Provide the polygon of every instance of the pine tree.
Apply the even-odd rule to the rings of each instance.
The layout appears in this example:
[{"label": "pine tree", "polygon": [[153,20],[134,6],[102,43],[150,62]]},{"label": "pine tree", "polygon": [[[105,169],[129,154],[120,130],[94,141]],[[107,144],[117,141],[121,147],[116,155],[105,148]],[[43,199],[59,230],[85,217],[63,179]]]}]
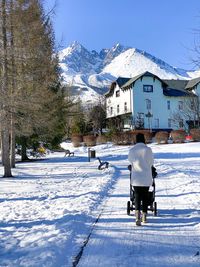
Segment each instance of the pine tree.
[{"label": "pine tree", "polygon": [[[2,0],[0,7],[0,55],[1,59],[0,68],[0,114],[2,146],[2,159],[4,166],[4,176],[11,176],[11,163],[14,168],[15,136],[17,135],[23,145],[22,149],[24,152],[21,158],[26,159],[26,146],[32,136],[36,136],[41,139],[48,140],[52,139],[57,135],[61,136],[64,135],[64,116],[72,102],[66,103],[65,104],[63,90],[60,84],[58,62],[54,49],[54,37],[52,27],[49,18],[45,16],[40,0]],[[59,135],[54,131],[59,129]]]},{"label": "pine tree", "polygon": [[[20,139],[22,146],[22,160],[27,160],[26,147],[28,140],[33,135],[43,137],[52,131],[55,126],[56,118],[55,114],[57,111],[58,105],[55,104],[60,101],[59,90],[59,82],[58,61],[56,56],[54,56],[54,41],[52,28],[49,18],[45,17],[40,1],[27,1],[19,1],[18,9],[16,9],[16,13],[22,14],[18,24],[17,34],[16,32],[18,42],[17,47],[19,58],[18,70],[19,76],[19,89],[16,94],[17,116],[16,120],[17,128],[17,134]],[[18,29],[23,29],[19,32]]]}]

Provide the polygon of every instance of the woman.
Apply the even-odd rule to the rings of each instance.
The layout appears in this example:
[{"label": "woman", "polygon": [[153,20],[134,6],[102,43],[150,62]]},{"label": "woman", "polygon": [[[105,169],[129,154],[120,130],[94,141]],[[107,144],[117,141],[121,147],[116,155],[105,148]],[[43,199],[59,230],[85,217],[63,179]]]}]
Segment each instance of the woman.
[{"label": "woman", "polygon": [[141,213],[140,215],[141,208],[141,204],[142,206],[142,222],[145,223],[147,222],[148,195],[149,187],[151,186],[152,182],[152,169],[151,169],[153,165],[153,154],[151,148],[146,146],[145,141],[144,135],[140,133],[136,135],[136,144],[131,148],[129,152],[128,159],[132,166],[131,180],[131,184],[134,188],[135,200],[135,209],[136,221],[136,225],[139,226],[141,225]]}]

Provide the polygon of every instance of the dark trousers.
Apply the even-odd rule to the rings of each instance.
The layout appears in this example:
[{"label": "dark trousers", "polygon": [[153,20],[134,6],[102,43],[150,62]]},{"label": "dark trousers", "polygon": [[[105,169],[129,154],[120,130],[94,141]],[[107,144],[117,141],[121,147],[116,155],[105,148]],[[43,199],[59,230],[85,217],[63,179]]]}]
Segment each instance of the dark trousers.
[{"label": "dark trousers", "polygon": [[148,203],[148,195],[149,187],[142,187],[134,186],[135,203],[135,210],[139,210],[140,212],[141,208],[141,204],[142,206],[142,211],[147,213]]}]

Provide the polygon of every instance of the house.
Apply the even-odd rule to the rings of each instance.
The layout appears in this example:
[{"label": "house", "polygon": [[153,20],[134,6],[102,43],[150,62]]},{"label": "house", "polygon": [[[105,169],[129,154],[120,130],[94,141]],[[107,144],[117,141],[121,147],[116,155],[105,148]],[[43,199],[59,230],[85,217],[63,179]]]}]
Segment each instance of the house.
[{"label": "house", "polygon": [[109,91],[105,94],[106,102],[106,117],[108,123],[112,122],[118,127],[125,130],[140,128],[153,130],[153,131],[177,129],[181,128],[188,129],[190,122],[197,120],[193,117],[196,116],[194,104],[200,94],[200,78],[196,78],[191,80],[168,80],[162,79],[150,72],[145,72],[132,78],[125,78],[119,77],[116,81],[111,84]]}]

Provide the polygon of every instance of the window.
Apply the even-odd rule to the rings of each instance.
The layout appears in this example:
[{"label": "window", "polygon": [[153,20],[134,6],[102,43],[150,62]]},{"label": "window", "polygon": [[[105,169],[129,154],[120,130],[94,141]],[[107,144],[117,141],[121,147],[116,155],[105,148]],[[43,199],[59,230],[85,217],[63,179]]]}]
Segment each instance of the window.
[{"label": "window", "polygon": [[139,129],[143,129],[144,127],[144,113],[137,113],[136,121],[135,122],[135,126]]},{"label": "window", "polygon": [[168,99],[167,104],[167,109],[170,110],[170,101]]},{"label": "window", "polygon": [[154,122],[155,122],[155,128],[159,128],[159,119],[156,118]]},{"label": "window", "polygon": [[183,110],[183,101],[178,101],[178,108],[179,110]]},{"label": "window", "polygon": [[172,128],[172,124],[173,120],[172,119],[168,119],[168,128]]},{"label": "window", "polygon": [[147,110],[150,110],[151,108],[151,100],[147,99],[146,100],[146,106]]},{"label": "window", "polygon": [[195,106],[194,99],[191,99],[190,108],[192,110],[196,109],[195,108]]},{"label": "window", "polygon": [[111,107],[110,109],[110,113],[112,116],[113,112],[113,107]]},{"label": "window", "polygon": [[127,102],[125,102],[124,105],[124,112],[127,112]]},{"label": "window", "polygon": [[117,105],[117,113],[119,113],[119,105]]},{"label": "window", "polygon": [[153,85],[143,85],[143,92],[153,92]]},{"label": "window", "polygon": [[183,119],[180,119],[179,123],[179,127],[182,128],[183,128]]},{"label": "window", "polygon": [[119,97],[120,95],[120,90],[117,90],[116,93],[116,97]]}]

